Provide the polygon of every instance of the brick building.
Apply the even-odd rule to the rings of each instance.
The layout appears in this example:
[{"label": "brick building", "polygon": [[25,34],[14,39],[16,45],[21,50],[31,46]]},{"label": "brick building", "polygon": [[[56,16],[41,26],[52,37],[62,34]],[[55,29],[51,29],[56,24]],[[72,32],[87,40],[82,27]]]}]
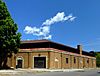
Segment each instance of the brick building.
[{"label": "brick building", "polygon": [[77,45],[77,48],[74,48],[61,44],[47,40],[31,40],[29,41],[21,41],[21,44],[20,49],[17,55],[13,55],[12,58],[8,59],[8,65],[15,68],[32,68],[30,69],[39,68],[54,69],[63,69],[78,68],[96,68],[96,58],[91,54],[85,51],[83,51],[81,45]]}]

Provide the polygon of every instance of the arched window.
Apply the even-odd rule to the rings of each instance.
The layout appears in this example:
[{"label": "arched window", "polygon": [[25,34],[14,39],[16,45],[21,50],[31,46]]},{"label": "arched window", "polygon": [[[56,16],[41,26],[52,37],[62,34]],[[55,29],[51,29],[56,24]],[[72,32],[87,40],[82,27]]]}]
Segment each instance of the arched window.
[{"label": "arched window", "polygon": [[19,56],[18,58],[17,56],[16,63],[16,68],[23,68],[24,64],[24,61],[23,57]]}]

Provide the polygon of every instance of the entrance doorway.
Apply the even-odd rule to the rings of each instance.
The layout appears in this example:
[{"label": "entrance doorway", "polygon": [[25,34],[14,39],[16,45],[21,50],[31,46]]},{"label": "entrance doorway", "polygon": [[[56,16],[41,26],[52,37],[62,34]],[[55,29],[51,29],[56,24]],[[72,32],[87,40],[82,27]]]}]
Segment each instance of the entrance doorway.
[{"label": "entrance doorway", "polygon": [[46,57],[34,57],[34,68],[46,68]]},{"label": "entrance doorway", "polygon": [[20,57],[18,57],[17,60],[16,68],[22,68],[23,66],[23,59]]}]

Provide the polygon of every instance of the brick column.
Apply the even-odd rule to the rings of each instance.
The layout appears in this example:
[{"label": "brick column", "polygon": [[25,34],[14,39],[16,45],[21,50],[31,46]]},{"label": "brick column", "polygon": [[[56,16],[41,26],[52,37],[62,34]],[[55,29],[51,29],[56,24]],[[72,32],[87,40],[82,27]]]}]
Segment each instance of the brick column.
[{"label": "brick column", "polygon": [[28,55],[28,68],[33,68],[33,60],[32,53],[29,52]]}]

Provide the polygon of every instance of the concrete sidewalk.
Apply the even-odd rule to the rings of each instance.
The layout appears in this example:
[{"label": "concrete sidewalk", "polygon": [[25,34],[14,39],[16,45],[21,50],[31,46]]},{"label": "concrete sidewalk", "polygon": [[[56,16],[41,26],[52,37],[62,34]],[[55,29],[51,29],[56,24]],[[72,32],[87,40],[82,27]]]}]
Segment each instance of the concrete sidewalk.
[{"label": "concrete sidewalk", "polygon": [[32,72],[34,72],[32,73],[37,72],[67,72],[80,71],[91,70],[89,69],[17,69],[13,70],[0,70],[0,73],[11,73],[16,74],[16,73],[29,72],[27,73]]},{"label": "concrete sidewalk", "polygon": [[15,70],[25,71],[29,72],[34,71],[47,72],[66,72],[79,71],[84,71],[84,69],[17,69]]}]

